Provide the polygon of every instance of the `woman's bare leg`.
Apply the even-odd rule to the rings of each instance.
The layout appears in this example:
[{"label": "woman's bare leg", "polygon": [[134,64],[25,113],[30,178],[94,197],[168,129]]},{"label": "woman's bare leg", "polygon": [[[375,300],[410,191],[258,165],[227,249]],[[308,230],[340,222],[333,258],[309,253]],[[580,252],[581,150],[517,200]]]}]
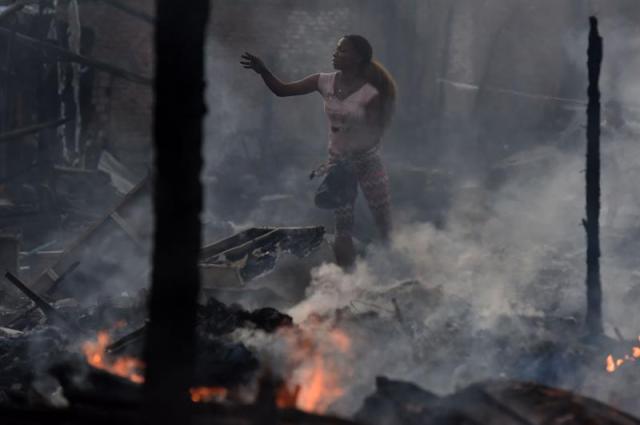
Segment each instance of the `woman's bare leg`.
[{"label": "woman's bare leg", "polygon": [[392,228],[390,202],[389,181],[387,173],[378,154],[368,155],[366,159],[356,162],[356,171],[361,189],[367,201],[380,235],[384,243],[389,242]]},{"label": "woman's bare leg", "polygon": [[352,268],[355,263],[356,255],[352,237],[354,222],[354,205],[352,204],[341,208],[334,210],[335,220],[336,226],[335,231],[336,235],[333,248],[337,264],[345,270]]}]

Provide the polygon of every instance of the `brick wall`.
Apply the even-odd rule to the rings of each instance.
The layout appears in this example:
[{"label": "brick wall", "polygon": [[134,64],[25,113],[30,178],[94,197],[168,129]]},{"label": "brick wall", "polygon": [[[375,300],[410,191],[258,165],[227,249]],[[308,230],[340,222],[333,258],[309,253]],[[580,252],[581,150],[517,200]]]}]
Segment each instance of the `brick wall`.
[{"label": "brick wall", "polygon": [[210,112],[207,123],[208,132],[207,150],[212,164],[229,149],[236,149],[241,139],[248,147],[249,155],[259,155],[261,151],[269,152],[281,159],[290,154],[308,154],[310,163],[318,163],[326,149],[326,124],[320,97],[316,95],[282,99],[274,97],[263,84],[259,76],[242,68],[238,63],[242,52],[249,51],[262,57],[278,77],[289,81],[301,78],[312,73],[332,71],[331,56],[339,37],[345,33],[362,32],[357,28],[364,21],[360,11],[365,1],[357,0],[348,2],[335,0],[313,1],[270,0],[258,1],[240,0],[232,1],[219,0],[213,2],[213,11],[210,26],[211,35],[208,50],[209,75],[210,79],[208,97]]},{"label": "brick wall", "polygon": [[[94,88],[94,102],[97,115],[93,135],[93,144],[103,145],[131,168],[142,171],[147,168],[151,150],[152,94],[151,87],[135,83],[97,71]],[[81,2],[80,17],[83,26],[91,28],[95,33],[95,41],[91,56],[97,59],[144,76],[151,77],[153,64],[153,26],[99,1],[91,2]],[[151,16],[154,14],[154,0],[137,0],[133,2],[124,2],[134,8],[144,12]]]}]

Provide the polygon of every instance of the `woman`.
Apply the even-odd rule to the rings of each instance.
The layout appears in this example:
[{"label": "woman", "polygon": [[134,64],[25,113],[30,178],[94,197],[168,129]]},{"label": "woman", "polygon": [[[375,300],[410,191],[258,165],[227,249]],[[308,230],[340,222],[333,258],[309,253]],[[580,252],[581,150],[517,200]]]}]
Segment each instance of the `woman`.
[{"label": "woman", "polygon": [[[394,110],[396,88],[394,80],[384,67],[372,58],[372,47],[364,37],[357,35],[346,35],[339,40],[333,58],[334,73],[316,73],[296,82],[284,83],[273,75],[259,58],[249,53],[243,54],[241,64],[261,75],[265,83],[274,94],[280,97],[302,95],[318,91],[324,99],[324,107],[329,123],[329,163],[347,159],[353,166],[361,189],[365,196],[383,240],[388,241],[391,231],[390,200],[387,174],[378,153],[383,133],[389,124]],[[352,203],[335,210],[336,232],[334,251],[337,263],[343,267],[350,267],[355,262],[355,251],[352,238],[354,219],[354,205]]]}]

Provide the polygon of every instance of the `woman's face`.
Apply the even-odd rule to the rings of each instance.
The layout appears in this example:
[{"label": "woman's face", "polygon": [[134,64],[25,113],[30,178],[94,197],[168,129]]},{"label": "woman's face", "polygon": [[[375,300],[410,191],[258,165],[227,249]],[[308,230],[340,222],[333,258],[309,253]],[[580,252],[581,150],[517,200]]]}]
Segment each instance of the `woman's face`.
[{"label": "woman's face", "polygon": [[353,69],[358,67],[362,64],[362,59],[351,42],[347,39],[341,38],[338,43],[334,52],[332,62],[334,69],[339,70]]}]

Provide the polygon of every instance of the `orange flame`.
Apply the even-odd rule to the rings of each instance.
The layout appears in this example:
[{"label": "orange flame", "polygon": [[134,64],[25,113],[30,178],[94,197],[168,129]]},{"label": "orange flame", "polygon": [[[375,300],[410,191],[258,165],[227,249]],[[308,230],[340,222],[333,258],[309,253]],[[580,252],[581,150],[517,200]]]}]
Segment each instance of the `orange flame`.
[{"label": "orange flame", "polygon": [[95,368],[107,371],[115,375],[128,379],[133,382],[140,384],[144,382],[144,377],[141,371],[144,369],[144,363],[137,358],[125,356],[114,359],[110,359],[105,352],[107,347],[111,341],[108,331],[99,331],[96,341],[88,341],[83,344],[82,349],[89,364]]},{"label": "orange flame", "polygon": [[331,403],[343,395],[344,391],[339,385],[337,376],[328,368],[324,358],[319,354],[313,357],[312,365],[302,373],[305,379],[305,385],[301,388],[297,402],[297,407],[302,410],[312,412],[325,412]]},{"label": "orange flame", "polygon": [[[106,347],[110,344],[111,340],[108,331],[99,331],[96,341],[88,341],[83,344],[82,349],[87,361],[91,366],[130,380],[135,383],[140,384],[144,383],[144,377],[143,372],[145,365],[143,361],[133,357],[124,356],[112,359],[106,353]],[[227,397],[228,389],[221,387],[195,387],[190,389],[191,400],[194,402],[205,402],[218,401]]]},{"label": "orange flame", "polygon": [[228,389],[221,387],[195,387],[190,389],[190,393],[192,402],[197,403],[216,401],[219,401],[226,398],[228,393]]},{"label": "orange flame", "polygon": [[607,372],[611,373],[615,372],[616,368],[617,368],[613,359],[613,357],[612,355],[608,355],[606,361],[606,368]]},{"label": "orange flame", "polygon": [[[619,358],[615,359],[610,353],[606,359],[606,364],[605,368],[608,373],[612,373],[616,371],[619,367],[626,363],[630,361],[635,361],[640,359],[640,346],[633,346],[631,354],[625,354],[623,358]],[[637,338],[640,340],[640,337]]]},{"label": "orange flame", "polygon": [[276,405],[282,409],[287,408],[291,408],[296,407],[297,402],[300,391],[300,386],[296,385],[291,389],[285,382],[278,390],[276,396]]},{"label": "orange flame", "polygon": [[[280,408],[293,407],[309,412],[324,413],[332,403],[341,397],[345,393],[341,381],[342,375],[337,364],[336,357],[345,357],[351,350],[351,341],[349,337],[343,330],[333,329],[327,332],[321,329],[299,329],[295,331],[285,330],[283,335],[289,346],[288,352],[289,360],[293,365],[291,376],[287,377],[287,383],[280,388],[277,395],[277,403]],[[318,323],[310,323],[314,326]]]}]

